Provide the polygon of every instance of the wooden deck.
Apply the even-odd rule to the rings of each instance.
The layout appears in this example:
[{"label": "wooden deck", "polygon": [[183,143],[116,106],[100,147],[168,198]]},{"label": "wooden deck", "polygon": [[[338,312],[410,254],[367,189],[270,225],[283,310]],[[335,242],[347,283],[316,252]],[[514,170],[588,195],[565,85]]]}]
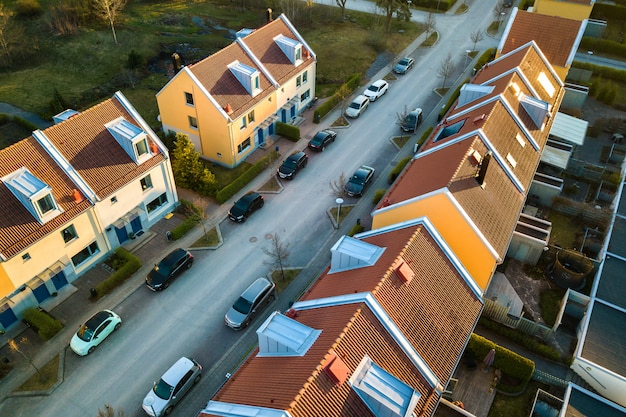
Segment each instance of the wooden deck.
[{"label": "wooden deck", "polygon": [[495,370],[492,366],[485,373],[485,367],[482,363],[478,363],[475,369],[471,370],[467,368],[463,362],[460,362],[453,376],[458,382],[452,393],[452,402],[459,401],[463,402],[464,410],[472,414],[477,417],[487,417],[496,393],[496,391],[490,387],[495,377]]}]

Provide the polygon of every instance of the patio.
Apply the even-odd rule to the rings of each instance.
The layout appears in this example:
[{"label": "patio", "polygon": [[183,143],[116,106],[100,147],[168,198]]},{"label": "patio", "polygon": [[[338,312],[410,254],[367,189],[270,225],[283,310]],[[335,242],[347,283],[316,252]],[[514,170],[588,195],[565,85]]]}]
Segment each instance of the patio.
[{"label": "patio", "polygon": [[491,387],[496,377],[495,368],[490,366],[485,373],[485,365],[478,359],[473,360],[465,360],[458,365],[453,377],[451,385],[457,380],[455,388],[450,386],[446,389],[452,391],[451,396],[445,396],[452,402],[460,401],[463,405],[464,410],[472,414],[477,417],[487,417],[497,391]]}]

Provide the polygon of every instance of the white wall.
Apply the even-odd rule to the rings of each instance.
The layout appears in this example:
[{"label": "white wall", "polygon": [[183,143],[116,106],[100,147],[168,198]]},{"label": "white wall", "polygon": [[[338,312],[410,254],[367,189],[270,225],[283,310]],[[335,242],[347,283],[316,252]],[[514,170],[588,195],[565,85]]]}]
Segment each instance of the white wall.
[{"label": "white wall", "polygon": [[586,360],[580,357],[575,357],[573,362],[571,368],[596,390],[598,394],[626,408],[626,377],[616,374],[605,369],[592,362]]}]

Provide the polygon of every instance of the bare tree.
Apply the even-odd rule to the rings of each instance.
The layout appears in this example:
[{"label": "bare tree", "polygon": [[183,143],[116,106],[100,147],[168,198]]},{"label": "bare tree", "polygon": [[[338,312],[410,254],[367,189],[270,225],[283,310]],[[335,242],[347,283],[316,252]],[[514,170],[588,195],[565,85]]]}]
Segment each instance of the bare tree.
[{"label": "bare tree", "polygon": [[398,0],[377,0],[376,5],[384,11],[385,17],[385,27],[386,31],[389,31],[391,26],[391,22],[394,14],[399,10],[405,11],[408,10],[408,5],[406,1]]},{"label": "bare tree", "polygon": [[101,18],[109,23],[111,28],[115,44],[117,45],[118,43],[115,30],[115,26],[114,24],[117,17],[125,7],[127,0],[91,0],[94,7],[94,12]]},{"label": "bare tree", "polygon": [[10,64],[12,47],[20,41],[23,33],[23,28],[14,21],[12,12],[4,7],[3,3],[0,3],[0,56],[4,56],[6,64]]},{"label": "bare tree", "polygon": [[396,124],[400,126],[401,127],[410,111],[407,105],[404,106],[404,110],[405,111],[396,113]]},{"label": "bare tree", "polygon": [[283,282],[285,279],[284,267],[288,266],[287,261],[290,254],[289,247],[289,243],[283,243],[277,233],[271,234],[270,244],[270,248],[262,248],[263,253],[271,258],[264,263],[271,266],[275,269],[280,269]]},{"label": "bare tree", "polygon": [[482,30],[480,28],[475,31],[471,33],[470,34],[470,39],[473,43],[472,51],[476,51],[476,44],[484,39],[484,38]]},{"label": "bare tree", "polygon": [[[43,380],[44,376],[40,370],[34,363],[32,359],[23,352],[21,351],[17,342],[13,339],[9,339],[8,344],[10,350],[14,352],[19,353],[23,358],[27,360],[30,364],[36,371],[39,375],[42,380]],[[20,343],[25,343],[29,340],[25,337],[20,338]]]},{"label": "bare tree", "polygon": [[[110,404],[105,404],[104,409],[105,410],[98,409],[98,412],[97,417],[116,417],[116,409],[109,405]],[[117,417],[125,417],[125,414],[123,410],[117,410]]]},{"label": "bare tree", "polygon": [[298,19],[302,3],[300,0],[279,0],[279,4],[284,12],[287,16],[292,22]]},{"label": "bare tree", "polygon": [[347,0],[335,0],[335,1],[337,5],[341,10],[342,14],[342,21],[345,20],[345,9]]},{"label": "bare tree", "polygon": [[429,12],[423,24],[426,34],[427,40],[430,35],[435,29],[436,25],[436,20],[435,15],[431,12]]},{"label": "bare tree", "polygon": [[455,70],[455,65],[454,65],[451,53],[449,52],[447,56],[442,61],[439,68],[437,72],[438,76],[443,78],[442,88],[445,88],[447,78],[453,74]]},{"label": "bare tree", "polygon": [[193,210],[193,215],[196,215],[198,218],[198,222],[202,225],[204,236],[205,241],[209,240],[208,239],[208,231],[206,227],[206,221],[208,218],[207,211],[208,205],[208,201],[200,197],[194,197],[193,202],[194,209]]},{"label": "bare tree", "polygon": [[342,172],[337,180],[331,180],[329,184],[331,189],[332,197],[342,198],[346,196],[345,188],[347,181],[345,174]]},{"label": "bare tree", "polygon": [[498,28],[499,28],[506,13],[506,9],[502,0],[500,0],[496,5],[493,10],[493,13],[496,18],[498,24]]}]

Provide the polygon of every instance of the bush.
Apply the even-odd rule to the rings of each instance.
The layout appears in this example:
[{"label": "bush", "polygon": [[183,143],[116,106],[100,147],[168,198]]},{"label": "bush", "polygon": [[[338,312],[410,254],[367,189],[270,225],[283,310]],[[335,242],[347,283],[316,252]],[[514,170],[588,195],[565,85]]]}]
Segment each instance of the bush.
[{"label": "bush", "polygon": [[349,94],[360,86],[361,78],[361,74],[353,74],[343,85],[339,87],[336,93],[323,103],[319,106],[318,106],[314,112],[314,122],[319,123],[322,117],[323,117],[328,113]]},{"label": "bush", "polygon": [[126,261],[122,267],[110,275],[108,278],[97,284],[95,288],[96,292],[96,298],[99,298],[109,293],[123,283],[141,267],[141,262],[139,258],[119,246],[115,251],[116,256]]},{"label": "bush", "polygon": [[180,224],[171,230],[171,236],[172,240],[177,240],[181,238],[188,232],[196,226],[201,219],[197,216],[193,215],[188,217]]},{"label": "bush", "polygon": [[372,203],[375,205],[377,205],[387,191],[386,189],[377,189],[374,194],[374,195],[372,199]]},{"label": "bush", "polygon": [[43,10],[41,6],[37,0],[18,0],[15,4],[15,12],[18,17],[27,18],[35,17],[43,14]]},{"label": "bush", "polygon": [[[600,66],[588,63],[579,62],[575,60],[571,67],[592,71],[594,76],[615,81],[622,83],[626,83],[626,71],[610,67]],[[592,87],[593,89],[593,82]]]},{"label": "bush", "polygon": [[300,131],[299,127],[295,126],[285,123],[281,122],[277,122],[276,127],[276,132],[277,134],[286,138],[296,143],[300,138]]},{"label": "bush", "polygon": [[364,231],[364,227],[360,223],[355,223],[355,224],[351,229],[347,235],[351,237],[358,233],[360,233]]},{"label": "bush", "polygon": [[433,131],[433,127],[431,126],[423,133],[417,143],[418,143],[419,147],[426,141],[432,132]]},{"label": "bush", "polygon": [[12,119],[14,123],[29,131],[34,131],[38,129],[38,126],[30,122],[29,121],[18,116],[13,116]]},{"label": "bush", "polygon": [[494,48],[490,48],[485,51],[479,58],[476,63],[474,69],[478,70],[482,69],[483,66],[489,62],[491,62],[495,57],[496,49]]},{"label": "bush", "polygon": [[239,177],[216,193],[216,200],[221,204],[225,202],[238,192],[251,181],[257,177],[259,173],[263,171],[266,167],[270,165],[269,161],[277,159],[279,153],[273,151],[267,155],[247,170]]},{"label": "bush", "polygon": [[465,84],[469,82],[469,79],[467,79],[462,83],[460,84],[454,92],[449,98],[447,102],[440,111],[439,115],[438,116],[438,121],[439,121],[443,120],[446,114],[458,98],[460,94],[460,90],[463,86]]},{"label": "bush", "polygon": [[407,156],[399,161],[394,168],[390,171],[388,179],[388,183],[391,184],[395,181],[405,167],[408,163],[413,157],[411,156]]},{"label": "bush", "polygon": [[23,319],[35,328],[39,337],[44,340],[49,340],[61,330],[63,326],[60,321],[54,318],[44,311],[38,308],[30,307],[23,312]]},{"label": "bush", "polygon": [[0,113],[0,126],[10,123],[12,120],[11,116],[8,115],[3,113]]}]

